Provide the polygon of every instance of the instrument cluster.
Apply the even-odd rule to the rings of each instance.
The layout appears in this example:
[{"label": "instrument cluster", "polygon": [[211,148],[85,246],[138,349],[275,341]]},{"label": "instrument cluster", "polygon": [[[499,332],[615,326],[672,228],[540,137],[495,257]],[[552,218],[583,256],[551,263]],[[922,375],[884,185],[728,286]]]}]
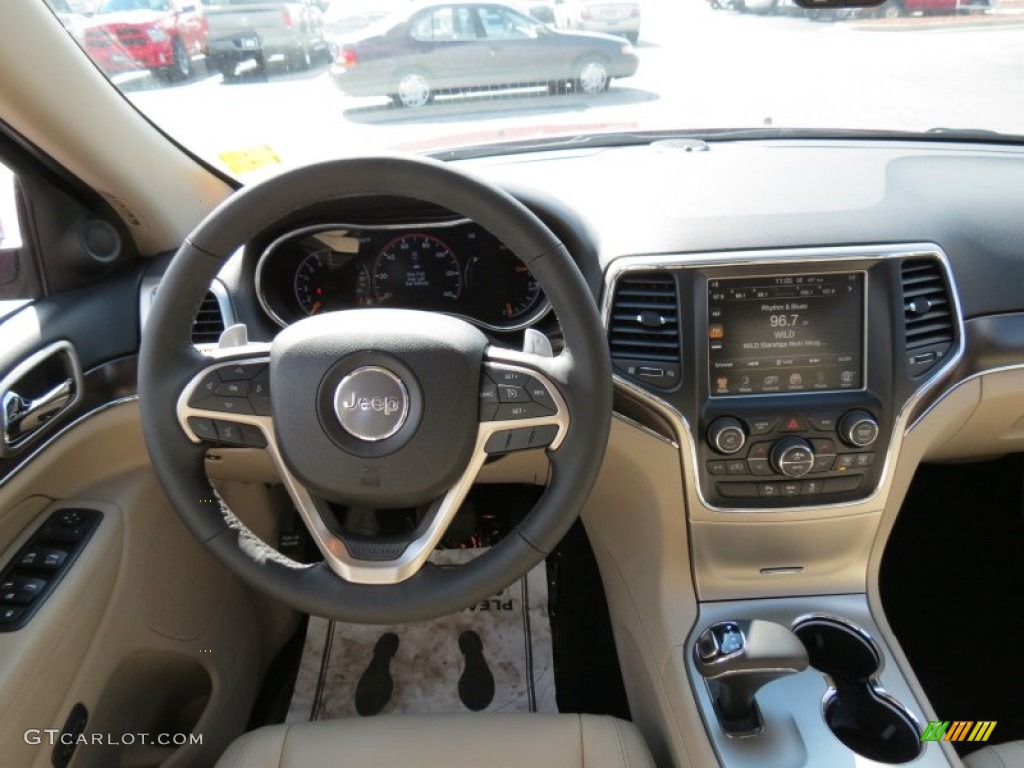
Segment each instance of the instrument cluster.
[{"label": "instrument cluster", "polygon": [[518,330],[538,322],[551,308],[536,279],[512,251],[489,232],[469,220],[422,225],[390,226],[316,225],[292,232],[274,241],[262,254],[256,268],[256,292],[265,311],[282,326],[322,312],[372,307],[384,307],[438,311],[460,316],[482,327],[499,331]]}]

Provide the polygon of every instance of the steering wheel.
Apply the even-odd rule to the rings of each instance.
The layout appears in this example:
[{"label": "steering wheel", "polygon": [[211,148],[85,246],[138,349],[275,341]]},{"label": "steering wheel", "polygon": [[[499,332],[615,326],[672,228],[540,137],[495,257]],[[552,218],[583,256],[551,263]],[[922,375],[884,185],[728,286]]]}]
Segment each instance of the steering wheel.
[{"label": "steering wheel", "polygon": [[[201,543],[248,584],[301,611],[344,621],[371,623],[409,622],[445,615],[495,594],[543,560],[574,522],[597,477],[611,422],[611,369],[604,331],[593,297],[563,244],[536,216],[504,191],[433,160],[398,157],[372,157],[331,161],[290,171],[236,193],[201,222],[179,249],[164,276],[142,335],[139,377],[141,418],[153,467],[175,511]],[[192,321],[216,273],[233,250],[271,224],[324,201],[382,194],[432,202],[478,223],[501,240],[527,265],[549,298],[564,333],[565,347],[556,357],[495,347],[474,325],[444,314],[393,309],[356,309],[302,319],[278,334],[271,343],[251,343],[200,354],[190,341]],[[551,468],[549,484],[536,505],[511,533],[466,565],[441,567],[428,560],[488,458],[512,450],[544,446]],[[294,562],[256,537],[214,492],[203,467],[208,441],[265,448],[324,559],[314,565]],[[364,537],[339,530],[327,503],[382,509],[425,505],[428,510],[419,526],[406,537]]]}]

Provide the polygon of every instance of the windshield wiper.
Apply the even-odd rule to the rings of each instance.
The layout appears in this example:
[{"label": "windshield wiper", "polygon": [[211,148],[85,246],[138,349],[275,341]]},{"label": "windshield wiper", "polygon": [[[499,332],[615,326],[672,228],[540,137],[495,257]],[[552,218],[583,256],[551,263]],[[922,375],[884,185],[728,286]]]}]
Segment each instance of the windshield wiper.
[{"label": "windshield wiper", "polygon": [[427,153],[431,157],[442,160],[460,160],[553,150],[562,150],[592,147],[617,147],[649,144],[666,140],[688,140],[700,142],[782,139],[837,140],[846,139],[915,140],[947,141],[953,139],[1019,144],[1024,141],[1024,136],[1001,133],[990,129],[960,129],[936,127],[919,134],[905,131],[870,129],[827,129],[768,127],[727,129],[600,132],[553,137],[541,139],[528,139],[439,150]]}]

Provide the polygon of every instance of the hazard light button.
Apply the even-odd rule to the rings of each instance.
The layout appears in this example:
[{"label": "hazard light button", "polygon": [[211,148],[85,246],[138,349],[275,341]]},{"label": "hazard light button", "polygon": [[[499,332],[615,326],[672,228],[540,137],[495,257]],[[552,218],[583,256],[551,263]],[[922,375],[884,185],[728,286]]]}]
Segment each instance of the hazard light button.
[{"label": "hazard light button", "polygon": [[807,428],[805,421],[801,417],[795,416],[788,416],[783,418],[778,431],[787,432],[796,432],[805,431]]}]

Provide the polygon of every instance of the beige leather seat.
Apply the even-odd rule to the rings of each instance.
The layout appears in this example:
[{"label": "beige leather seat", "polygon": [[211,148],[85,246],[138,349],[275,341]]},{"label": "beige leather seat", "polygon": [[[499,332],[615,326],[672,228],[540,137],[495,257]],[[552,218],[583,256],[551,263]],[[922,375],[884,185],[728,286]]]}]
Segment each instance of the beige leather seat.
[{"label": "beige leather seat", "polygon": [[653,768],[653,762],[639,731],[630,723],[610,717],[579,715],[461,715],[383,716],[269,726],[243,735],[228,748],[216,768],[332,768],[336,767],[437,768],[557,768],[564,766],[588,768]]},{"label": "beige leather seat", "polygon": [[963,760],[967,768],[1021,768],[1024,764],[1024,741],[1014,741],[1001,744],[991,745],[969,755]]}]

